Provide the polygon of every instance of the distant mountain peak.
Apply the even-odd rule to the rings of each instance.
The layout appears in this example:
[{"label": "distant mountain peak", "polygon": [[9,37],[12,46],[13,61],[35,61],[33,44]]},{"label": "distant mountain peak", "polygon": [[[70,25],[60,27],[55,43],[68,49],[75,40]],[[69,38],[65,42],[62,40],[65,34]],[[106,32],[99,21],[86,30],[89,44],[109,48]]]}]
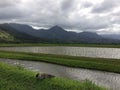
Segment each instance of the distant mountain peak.
[{"label": "distant mountain peak", "polygon": [[66,31],[64,29],[57,25],[54,26],[49,29],[50,30],[57,31],[55,30],[60,31]]},{"label": "distant mountain peak", "polygon": [[60,26],[56,25],[51,28],[62,28]]}]

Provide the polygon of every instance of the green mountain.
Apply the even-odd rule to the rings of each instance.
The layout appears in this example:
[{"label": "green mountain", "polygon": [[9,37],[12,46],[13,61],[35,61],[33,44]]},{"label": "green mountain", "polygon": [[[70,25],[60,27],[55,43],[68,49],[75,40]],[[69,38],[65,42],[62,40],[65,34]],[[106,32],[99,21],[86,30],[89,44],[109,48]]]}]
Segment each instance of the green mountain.
[{"label": "green mountain", "polygon": [[110,44],[114,43],[116,44],[120,43],[120,40],[108,38],[106,38],[102,36],[97,34],[98,33],[88,32],[83,32],[79,33],[67,31],[62,28],[59,26],[53,26],[52,28],[44,30],[45,29],[36,30],[31,27],[31,26],[23,24],[10,23],[6,23],[4,24],[0,24],[0,42],[8,42],[25,43],[47,43],[45,42],[50,43],[93,43],[106,44]]},{"label": "green mountain", "polygon": [[0,29],[0,42],[13,42],[14,41],[14,37],[10,34],[6,32],[2,29]]},{"label": "green mountain", "polygon": [[20,42],[24,43],[22,42],[29,43],[37,43],[44,42],[46,41],[37,37],[32,36],[26,33],[18,31],[10,26],[9,24],[0,24],[0,42],[4,42],[2,43],[7,42],[11,42],[22,43]]}]

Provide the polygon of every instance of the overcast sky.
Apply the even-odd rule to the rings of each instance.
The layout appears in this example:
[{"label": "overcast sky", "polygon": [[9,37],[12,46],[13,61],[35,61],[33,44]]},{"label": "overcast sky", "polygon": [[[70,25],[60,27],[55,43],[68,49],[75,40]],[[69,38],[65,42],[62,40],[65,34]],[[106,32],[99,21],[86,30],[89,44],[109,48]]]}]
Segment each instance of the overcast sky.
[{"label": "overcast sky", "polygon": [[39,27],[43,27],[48,28],[55,25],[58,25],[64,28],[65,29],[76,31],[91,31],[101,33],[108,33],[106,34],[113,33],[120,33],[120,0],[0,0],[0,23],[10,22],[23,23],[36,26]]}]

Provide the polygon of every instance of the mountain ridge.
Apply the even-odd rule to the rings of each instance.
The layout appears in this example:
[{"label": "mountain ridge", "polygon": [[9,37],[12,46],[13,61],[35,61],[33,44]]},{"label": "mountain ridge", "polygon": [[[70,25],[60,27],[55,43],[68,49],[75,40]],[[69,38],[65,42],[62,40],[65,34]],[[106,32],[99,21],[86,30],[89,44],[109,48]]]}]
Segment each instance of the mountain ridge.
[{"label": "mountain ridge", "polygon": [[[52,27],[48,29],[42,29],[36,30],[30,26],[25,24],[9,23],[10,24],[4,23],[6,24],[1,24],[0,26],[4,26],[4,30],[7,26],[7,31],[13,32],[11,34],[16,32],[18,33],[16,34],[21,33],[21,37],[22,39],[27,38],[26,41],[27,39],[29,40],[34,38],[34,40],[32,41],[40,42],[40,40],[41,40],[45,41],[44,40],[51,43],[120,43],[120,40],[111,39],[107,38],[101,36],[96,33],[92,32],[84,32],[78,33],[64,30],[63,28],[57,25]],[[14,33],[13,35],[15,36]],[[19,36],[20,38],[20,35]]]}]

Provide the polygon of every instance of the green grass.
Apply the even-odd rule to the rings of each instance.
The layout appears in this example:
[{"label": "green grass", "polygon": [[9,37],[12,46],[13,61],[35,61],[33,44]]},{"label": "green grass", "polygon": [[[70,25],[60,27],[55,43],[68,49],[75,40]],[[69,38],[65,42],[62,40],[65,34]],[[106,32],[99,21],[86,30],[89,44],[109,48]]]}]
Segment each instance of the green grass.
[{"label": "green grass", "polygon": [[31,46],[70,46],[73,47],[71,46],[78,47],[97,47],[102,48],[100,47],[105,48],[120,48],[120,44],[56,44],[42,43],[21,43],[17,44],[13,43],[9,44],[11,43],[8,44],[4,43],[0,43],[0,47],[7,47],[5,46],[9,47],[13,47],[17,46],[15,47],[20,46],[18,47],[22,46],[20,47],[24,46],[28,46],[26,47]]},{"label": "green grass", "polygon": [[92,83],[91,81],[87,80],[83,82],[76,81],[63,78],[57,77],[49,79],[45,79],[40,81],[36,80],[35,76],[36,72],[29,71],[24,69],[25,68],[20,68],[20,66],[11,66],[7,64],[3,63],[0,63],[0,90],[107,90],[101,87],[99,87]]},{"label": "green grass", "polygon": [[95,58],[84,57],[68,56],[60,55],[44,54],[37,54],[33,53],[21,52],[5,51],[0,51],[0,58],[6,58],[15,59],[24,60],[39,61],[51,63],[62,65],[72,67],[82,68],[91,69],[104,71],[113,72],[120,73],[120,60],[116,59],[111,59]]}]

